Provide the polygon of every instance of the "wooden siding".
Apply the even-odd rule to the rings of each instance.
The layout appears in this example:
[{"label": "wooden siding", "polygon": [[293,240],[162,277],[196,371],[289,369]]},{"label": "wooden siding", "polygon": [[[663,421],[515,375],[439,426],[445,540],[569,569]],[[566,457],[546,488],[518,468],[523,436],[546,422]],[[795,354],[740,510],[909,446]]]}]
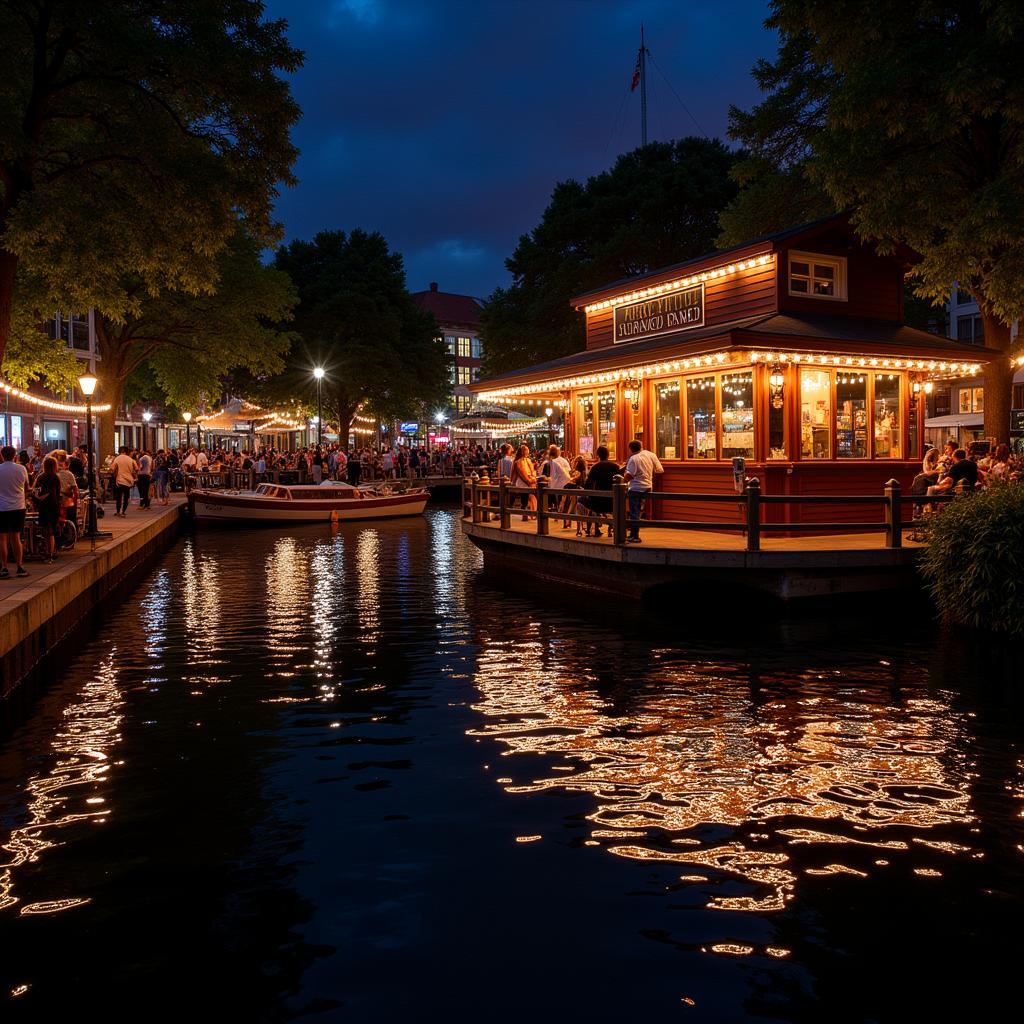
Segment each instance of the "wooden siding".
[{"label": "wooden siding", "polygon": [[795,296],[788,295],[788,278],[789,248],[780,252],[777,261],[779,308],[781,312],[859,317],[903,323],[903,273],[901,265],[894,259],[879,256],[862,246],[850,246],[837,241],[816,239],[807,241],[794,247],[800,252],[844,257],[847,262],[847,297],[846,301]]},{"label": "wooden siding", "polygon": [[[776,276],[774,264],[768,263],[730,276],[705,282],[705,326],[715,326],[758,315],[769,315],[777,311],[776,300]],[[613,328],[613,310],[609,308],[587,314],[587,349],[614,347]],[[684,343],[690,331],[684,330],[672,335],[668,334],[660,336],[663,341]],[[658,278],[645,279],[645,286],[660,283]],[[664,279],[670,280],[679,275],[673,274]]]}]

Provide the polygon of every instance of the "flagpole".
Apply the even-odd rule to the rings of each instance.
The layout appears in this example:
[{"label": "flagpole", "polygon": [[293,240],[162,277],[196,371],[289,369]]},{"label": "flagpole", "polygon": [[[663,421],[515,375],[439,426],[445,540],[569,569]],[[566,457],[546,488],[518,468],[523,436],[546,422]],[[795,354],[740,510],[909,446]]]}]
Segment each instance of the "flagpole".
[{"label": "flagpole", "polygon": [[640,60],[641,80],[640,79],[641,97],[642,139],[642,145],[646,146],[648,142],[647,115],[646,65],[646,49],[644,35],[644,27],[642,22],[641,29],[641,44],[639,56]]}]

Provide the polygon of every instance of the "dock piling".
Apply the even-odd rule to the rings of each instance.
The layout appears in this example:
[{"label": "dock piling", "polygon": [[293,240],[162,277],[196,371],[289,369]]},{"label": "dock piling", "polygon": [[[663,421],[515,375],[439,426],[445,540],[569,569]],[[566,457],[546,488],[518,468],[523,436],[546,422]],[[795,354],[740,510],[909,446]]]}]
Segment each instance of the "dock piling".
[{"label": "dock piling", "polygon": [[886,545],[891,548],[902,548],[902,520],[901,487],[898,481],[891,478],[885,485],[885,513],[887,533]]},{"label": "dock piling", "polygon": [[745,490],[746,499],[747,551],[760,551],[760,482],[758,478],[754,477],[747,480]]}]

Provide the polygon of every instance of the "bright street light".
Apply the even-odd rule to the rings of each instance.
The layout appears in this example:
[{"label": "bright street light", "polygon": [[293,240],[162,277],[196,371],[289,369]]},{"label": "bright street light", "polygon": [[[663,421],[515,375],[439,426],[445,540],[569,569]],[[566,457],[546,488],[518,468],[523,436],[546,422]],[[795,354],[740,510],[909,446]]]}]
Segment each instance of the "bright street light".
[{"label": "bright street light", "polygon": [[323,378],[325,374],[325,370],[321,367],[314,367],[313,373],[315,378],[319,380]]},{"label": "bright street light", "polygon": [[98,381],[94,375],[86,373],[78,378],[78,384],[84,396],[90,397],[94,394]]}]

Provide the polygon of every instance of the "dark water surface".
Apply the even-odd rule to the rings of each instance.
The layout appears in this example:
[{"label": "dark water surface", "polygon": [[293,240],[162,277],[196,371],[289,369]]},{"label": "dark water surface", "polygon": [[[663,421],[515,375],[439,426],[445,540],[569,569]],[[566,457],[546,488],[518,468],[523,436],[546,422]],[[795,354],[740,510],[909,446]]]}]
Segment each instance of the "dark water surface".
[{"label": "dark water surface", "polygon": [[500,590],[481,577],[479,554],[460,537],[454,513],[434,510],[424,519],[358,528],[200,533],[182,540],[3,740],[0,769],[0,1019],[50,1020],[70,1011],[107,1020],[370,1021],[459,1020],[904,1020],[985,1019],[1016,1002],[1022,947],[1024,804],[1020,683],[1007,662],[923,624],[893,624],[887,612],[839,628],[817,621],[764,626],[725,606],[702,618],[700,595],[645,624],[592,615],[584,597],[568,607]]}]

